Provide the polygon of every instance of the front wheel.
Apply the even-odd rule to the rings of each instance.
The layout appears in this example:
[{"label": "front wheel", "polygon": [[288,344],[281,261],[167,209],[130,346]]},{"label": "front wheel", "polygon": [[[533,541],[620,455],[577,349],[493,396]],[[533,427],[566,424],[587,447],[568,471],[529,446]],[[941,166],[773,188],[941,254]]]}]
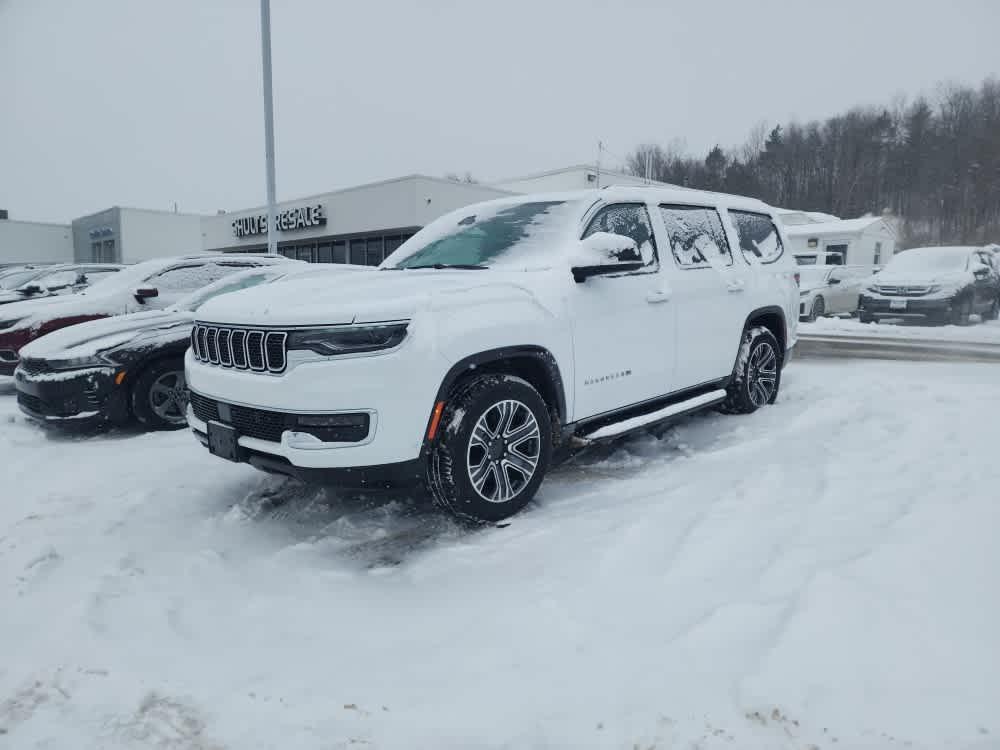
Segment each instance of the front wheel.
[{"label": "front wheel", "polygon": [[954,325],[970,325],[974,309],[972,296],[970,295],[958,306],[953,310],[951,322]]},{"label": "front wheel", "polygon": [[782,354],[778,340],[768,328],[757,327],[747,330],[744,334],[732,380],[727,389],[727,398],[717,407],[721,412],[732,414],[747,414],[775,401],[780,385]]},{"label": "front wheel", "polygon": [[487,374],[462,383],[448,399],[440,421],[440,429],[428,460],[427,487],[436,503],[458,516],[476,521],[496,522],[517,513],[532,499],[541,483],[550,463],[552,446],[552,430],[550,412],[538,391],[525,380],[511,375]]},{"label": "front wheel", "polygon": [[137,420],[147,427],[159,429],[174,429],[182,427],[186,424],[186,412],[188,399],[183,360],[171,360],[167,359],[154,363],[143,372],[136,381],[132,389],[132,410]]}]

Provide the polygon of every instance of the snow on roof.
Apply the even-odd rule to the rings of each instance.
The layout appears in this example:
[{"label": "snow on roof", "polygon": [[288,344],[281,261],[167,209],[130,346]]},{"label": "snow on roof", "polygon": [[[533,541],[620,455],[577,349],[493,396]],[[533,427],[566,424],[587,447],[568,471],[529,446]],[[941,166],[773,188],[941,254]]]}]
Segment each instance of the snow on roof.
[{"label": "snow on roof", "polygon": [[854,219],[840,220],[789,226],[785,229],[788,235],[803,235],[844,234],[864,231],[874,223],[883,221],[882,217],[871,216]]}]

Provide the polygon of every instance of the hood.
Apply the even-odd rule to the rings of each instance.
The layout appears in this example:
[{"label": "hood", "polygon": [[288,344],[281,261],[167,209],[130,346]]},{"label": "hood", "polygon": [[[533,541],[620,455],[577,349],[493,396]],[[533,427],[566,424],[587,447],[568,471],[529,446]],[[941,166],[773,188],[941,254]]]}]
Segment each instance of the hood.
[{"label": "hood", "polygon": [[872,277],[870,283],[874,285],[913,286],[926,286],[934,284],[947,285],[964,285],[972,280],[971,274],[966,271],[919,271],[911,270],[895,272],[887,269]]},{"label": "hood", "polygon": [[38,298],[36,297],[30,297],[13,290],[0,290],[0,305],[28,300]]},{"label": "hood", "polygon": [[422,307],[446,303],[451,295],[479,289],[486,296],[524,294],[524,286],[539,272],[483,270],[386,270],[363,274],[349,274],[289,281],[261,286],[225,295],[209,301],[196,314],[197,320],[224,324],[273,326],[334,325],[409,319]]},{"label": "hood", "polygon": [[150,311],[107,318],[81,323],[52,332],[23,347],[20,352],[22,357],[38,359],[59,356],[70,350],[86,349],[95,352],[123,344],[141,334],[157,330],[164,330],[179,326],[185,326],[184,336],[188,335],[188,328],[194,316],[189,312]]}]

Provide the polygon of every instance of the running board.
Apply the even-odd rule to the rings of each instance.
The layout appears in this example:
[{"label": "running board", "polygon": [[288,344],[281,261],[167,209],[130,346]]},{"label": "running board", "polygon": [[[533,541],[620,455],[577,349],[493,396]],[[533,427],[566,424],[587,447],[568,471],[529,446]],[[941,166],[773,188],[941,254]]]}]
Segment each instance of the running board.
[{"label": "running board", "polygon": [[600,427],[589,433],[583,432],[576,435],[577,439],[585,443],[607,440],[702,408],[720,403],[727,397],[727,392],[722,389],[716,389],[669,405],[660,409]]}]

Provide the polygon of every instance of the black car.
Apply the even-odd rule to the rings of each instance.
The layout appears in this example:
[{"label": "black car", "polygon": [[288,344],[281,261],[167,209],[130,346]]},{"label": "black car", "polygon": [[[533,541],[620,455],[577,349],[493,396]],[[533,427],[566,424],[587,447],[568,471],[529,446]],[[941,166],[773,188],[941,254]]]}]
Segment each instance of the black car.
[{"label": "black car", "polygon": [[908,250],[894,256],[862,293],[859,302],[859,320],[864,323],[885,319],[898,319],[945,324],[967,324],[975,313],[986,319],[996,319],[1000,313],[1000,267],[994,254],[979,247],[926,247]]},{"label": "black car", "polygon": [[354,266],[319,267],[290,262],[238,271],[197,291],[167,309],[106,318],[78,324],[51,333],[26,346],[14,375],[19,407],[29,416],[47,423],[86,425],[108,422],[123,424],[134,418],[147,427],[177,427],[185,425],[188,398],[184,375],[184,355],[188,347],[194,311],[209,299],[219,295],[305,273],[327,273],[358,268]]}]

